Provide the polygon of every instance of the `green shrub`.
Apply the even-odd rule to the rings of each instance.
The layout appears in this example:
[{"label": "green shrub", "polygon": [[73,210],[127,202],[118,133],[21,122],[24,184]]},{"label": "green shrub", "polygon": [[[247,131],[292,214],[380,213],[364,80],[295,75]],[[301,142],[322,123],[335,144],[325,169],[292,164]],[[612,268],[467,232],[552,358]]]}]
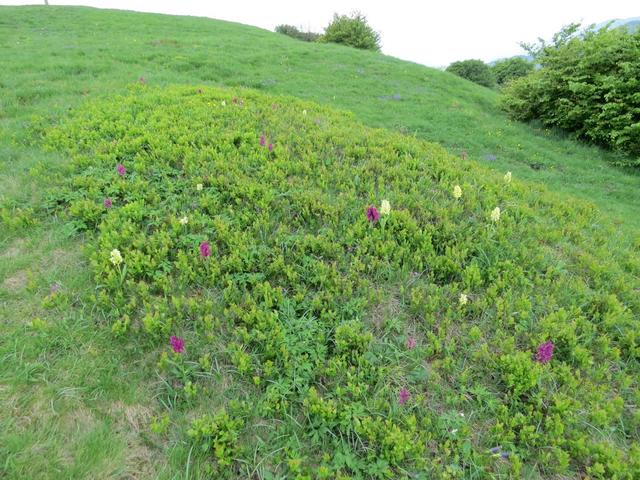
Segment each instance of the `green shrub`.
[{"label": "green shrub", "polygon": [[355,48],[376,51],[380,51],[380,34],[373,30],[362,13],[358,12],[354,12],[351,16],[334,14],[332,22],[326,27],[324,33],[318,41],[329,43],[335,43],[347,45]]},{"label": "green shrub", "polygon": [[489,66],[480,60],[470,59],[471,60],[466,60],[454,62],[447,67],[446,71],[481,85],[488,87],[493,87],[495,84],[495,79]]},{"label": "green shrub", "polygon": [[521,57],[514,57],[498,61],[490,68],[497,84],[502,86],[510,81],[527,75],[533,71],[534,67],[533,63],[530,61]]},{"label": "green shrub", "polygon": [[309,32],[305,32],[292,25],[281,24],[275,27],[275,32],[283,34],[291,37],[296,39],[308,42],[314,42],[318,40],[321,36],[321,34],[308,31]]},{"label": "green shrub", "polygon": [[[47,135],[47,142],[75,158],[67,186],[51,194],[65,216],[86,232],[89,261],[96,282],[94,306],[124,342],[137,343],[142,362],[157,353],[160,397],[171,418],[171,439],[182,449],[187,435],[193,443],[193,465],[209,462],[208,478],[261,478],[522,478],[525,467],[531,478],[576,477],[589,470],[594,478],[638,478],[640,319],[638,246],[610,248],[624,240],[591,206],[555,196],[536,186],[508,180],[473,163],[450,157],[442,148],[393,132],[365,128],[350,116],[291,98],[266,96],[251,91],[177,87],[160,90],[138,85],[125,96],[88,103]],[[553,340],[553,358],[545,364],[535,361],[537,347]],[[184,338],[184,351],[170,350],[169,335]],[[366,218],[369,206],[377,206],[381,218]],[[390,202],[390,211],[380,209],[384,199]]]},{"label": "green shrub", "polygon": [[538,119],[546,126],[555,127],[571,133],[580,139],[627,154],[630,158],[620,158],[619,164],[640,166],[640,31],[630,35],[626,29],[613,29],[589,30],[578,34],[574,25],[555,36],[553,44],[542,43],[536,46],[529,46],[541,68],[530,75],[513,82],[503,91],[502,106],[513,118],[523,121]]}]

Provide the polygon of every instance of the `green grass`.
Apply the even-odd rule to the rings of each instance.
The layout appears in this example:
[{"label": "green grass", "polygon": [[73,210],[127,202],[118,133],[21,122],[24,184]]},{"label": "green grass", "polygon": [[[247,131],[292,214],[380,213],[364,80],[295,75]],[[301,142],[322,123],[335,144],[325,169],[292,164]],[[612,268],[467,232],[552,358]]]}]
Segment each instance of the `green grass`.
[{"label": "green grass", "polygon": [[[350,316],[366,319],[364,336],[343,326],[347,358],[376,355],[384,368],[379,377],[364,367],[355,386],[367,388],[372,379],[379,382],[363,403],[370,415],[386,417],[401,429],[398,438],[428,440],[431,476],[508,476],[547,477],[554,471],[575,475],[590,467],[593,477],[632,470],[638,443],[637,331],[638,247],[637,234],[638,176],[608,166],[608,154],[508,120],[496,109],[496,94],[445,73],[375,54],[329,45],[310,45],[249,27],[203,19],[54,7],[0,8],[0,82],[0,320],[3,326],[0,349],[0,473],[9,478],[205,478],[216,462],[196,450],[186,431],[193,418],[223,405],[247,425],[233,458],[238,477],[292,474],[299,459],[303,469],[326,461],[318,456],[323,451],[366,458],[362,451],[330,443],[347,427],[329,424],[330,433],[312,440],[304,423],[304,390],[286,398],[294,410],[261,415],[230,401],[237,398],[265,407],[264,387],[253,385],[253,371],[241,372],[244,356],[232,348],[243,340],[231,324],[246,321],[221,312],[226,306],[215,293],[217,318],[224,320],[213,340],[178,316],[171,328],[186,337],[192,363],[203,352],[214,351],[215,363],[208,369],[188,364],[201,394],[186,400],[170,369],[161,368],[168,330],[141,327],[141,312],[132,309],[133,331],[121,338],[110,333],[126,306],[92,297],[107,287],[115,298],[143,295],[124,291],[113,280],[105,254],[127,220],[146,230],[149,221],[124,217],[119,205],[103,220],[100,200],[106,192],[124,203],[143,199],[163,229],[174,230],[178,210],[191,212],[188,187],[199,179],[208,186],[204,207],[212,218],[228,205],[209,195],[212,181],[202,163],[174,186],[154,174],[174,175],[175,151],[163,140],[171,132],[190,138],[196,159],[204,150],[193,130],[229,149],[236,131],[249,143],[264,127],[277,136],[275,153],[280,159],[286,145],[298,142],[306,148],[286,168],[310,168],[309,173],[330,174],[314,160],[344,156],[328,184],[350,194],[336,201],[313,177],[299,179],[310,194],[290,197],[301,206],[335,223],[340,211],[349,222],[332,224],[335,232],[317,231],[311,217],[299,224],[278,206],[272,212],[282,227],[318,236],[308,247],[314,255],[299,256],[302,279],[293,285],[270,275],[272,284],[315,291],[314,280],[345,287],[324,264],[324,257],[355,235],[364,258],[377,252],[359,223],[362,206],[388,195],[399,215],[393,221],[416,234],[403,245],[381,235],[390,263],[371,262],[360,277],[348,247],[337,259],[361,303],[351,304],[331,289],[323,300],[340,311],[338,324],[330,322],[304,294],[295,309],[283,301],[276,309],[293,332],[313,327],[329,336]],[[457,156],[461,150],[502,173],[497,175],[416,140],[372,130],[313,105],[239,91],[253,116],[215,114],[218,121],[234,130],[207,131],[206,108],[194,90],[161,92],[139,87],[113,104],[114,95],[125,93],[143,76],[147,87],[165,87],[171,84],[245,86],[273,94],[285,93],[351,112],[362,122],[440,142]],[[225,175],[239,183],[218,193],[252,201],[280,192],[282,184],[253,181],[255,149]],[[518,399],[509,400],[514,388],[526,388],[529,374],[539,381],[529,393],[532,405],[553,398],[566,431],[558,433],[551,421],[540,439],[527,429],[540,428]],[[240,207],[223,213],[234,233],[227,241],[241,252],[252,252],[245,242],[273,249],[260,224],[252,225]],[[223,273],[255,294],[250,273],[259,272],[260,248],[237,267],[238,259],[222,256]],[[365,181],[365,190],[350,191],[350,169],[394,170],[383,193]],[[526,353],[549,335],[557,336],[557,362],[549,370],[539,370]],[[403,379],[414,393],[412,410],[423,424],[414,438],[406,412],[390,407]],[[197,235],[184,244],[172,237],[170,251],[197,252],[198,237],[221,226],[192,212]],[[159,164],[125,150],[141,132],[157,144]],[[137,188],[111,187],[114,161],[124,157]],[[325,121],[318,138],[300,133],[302,106]],[[494,239],[483,226],[493,205],[504,206],[504,230]],[[471,311],[465,316],[452,306],[460,289],[475,284]],[[323,397],[345,408],[359,405],[338,394],[339,380],[324,384]],[[497,441],[514,452],[511,462],[493,462],[485,453]],[[130,275],[162,291],[152,263]],[[369,448],[383,458],[396,459],[385,447],[383,431],[368,439]],[[259,343],[246,344],[250,360],[259,373],[265,359]],[[196,270],[196,283],[214,293],[224,285]],[[453,182],[463,185],[465,207],[458,210],[449,195]],[[421,248],[427,231],[442,251],[410,256]],[[163,101],[173,116],[169,124],[148,116]],[[619,222],[617,228],[573,196],[586,198]],[[408,333],[420,338],[421,347],[409,355],[401,346]],[[392,465],[397,477],[419,467],[407,458]],[[482,265],[481,283],[458,269],[473,264]],[[517,180],[512,190],[502,191],[501,176],[510,169]],[[206,90],[206,99],[225,98],[232,109],[231,92]],[[173,286],[178,265],[174,253],[167,256]],[[426,357],[431,381],[424,385],[419,366]],[[434,271],[414,279],[426,258]],[[498,349],[497,361],[484,353],[483,342]],[[467,443],[450,437],[450,430],[457,424]],[[94,169],[88,171],[69,161],[72,154]],[[131,123],[131,109],[141,109],[140,124]],[[281,104],[282,117],[265,107],[273,103]],[[122,136],[121,146],[110,143],[115,130]],[[555,194],[519,179],[539,181]],[[179,99],[189,105],[193,115],[184,115]],[[562,451],[570,451],[570,465],[564,468]],[[448,414],[466,411],[465,423]],[[282,378],[264,377],[270,382],[289,378],[284,364]],[[304,344],[288,334],[290,348]],[[127,263],[134,246],[122,247]],[[152,173],[147,182],[136,170]],[[319,270],[329,278],[313,279]],[[161,427],[165,413],[170,428]]]},{"label": "green grass", "polygon": [[[596,148],[585,147],[547,131],[511,122],[497,108],[497,93],[450,74],[378,54],[339,46],[310,44],[255,28],[207,19],[60,7],[3,7],[0,21],[1,51],[5,67],[0,75],[4,127],[13,135],[29,135],[19,131],[34,115],[46,118],[55,117],[85,98],[120,90],[143,76],[149,85],[186,84],[216,84],[257,88],[269,93],[293,95],[354,112],[357,118],[371,126],[402,131],[443,145],[456,155],[465,150],[471,157],[500,171],[511,170],[520,178],[542,182],[554,191],[565,192],[593,201],[604,211],[628,225],[640,227],[640,216],[636,215],[640,199],[640,175],[611,167],[606,161],[613,155]],[[491,155],[497,158],[493,161],[484,160]]]}]

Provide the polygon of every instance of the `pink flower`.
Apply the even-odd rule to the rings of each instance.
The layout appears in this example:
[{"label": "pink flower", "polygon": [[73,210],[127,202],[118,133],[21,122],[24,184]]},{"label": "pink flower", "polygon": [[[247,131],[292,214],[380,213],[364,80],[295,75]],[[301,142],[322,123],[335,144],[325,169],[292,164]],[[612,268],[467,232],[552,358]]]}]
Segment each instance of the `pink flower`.
[{"label": "pink flower", "polygon": [[200,244],[199,250],[200,248],[200,253],[203,258],[208,258],[211,254],[211,248],[208,242],[206,241],[205,241]]},{"label": "pink flower", "polygon": [[103,202],[104,207],[107,209],[111,208],[112,206],[112,200],[109,198],[105,198]]},{"label": "pink flower", "polygon": [[260,146],[264,146],[263,147],[266,145],[266,138],[264,134],[262,134],[260,138]]},{"label": "pink flower", "polygon": [[380,214],[376,208],[375,206],[369,206],[367,209],[366,213],[367,219],[371,222],[377,222],[380,218]]},{"label": "pink flower", "polygon": [[270,152],[273,150],[273,144],[271,143],[270,142],[268,148]]},{"label": "pink flower", "polygon": [[538,347],[537,352],[535,356],[535,360],[541,363],[547,363],[551,360],[553,355],[554,345],[552,341],[548,341],[543,343]]},{"label": "pink flower", "polygon": [[403,387],[400,391],[399,394],[398,404],[403,405],[409,400],[410,396],[410,392],[407,389]]},{"label": "pink flower", "polygon": [[417,343],[416,339],[413,337],[409,337],[406,342],[406,348],[410,350],[416,347]]},{"label": "pink flower", "polygon": [[119,163],[118,165],[117,163],[116,169],[118,174],[123,177],[126,173],[126,169],[123,164]]},{"label": "pink flower", "polygon": [[180,354],[184,352],[185,341],[181,338],[173,335],[170,338],[170,345],[174,352]]}]

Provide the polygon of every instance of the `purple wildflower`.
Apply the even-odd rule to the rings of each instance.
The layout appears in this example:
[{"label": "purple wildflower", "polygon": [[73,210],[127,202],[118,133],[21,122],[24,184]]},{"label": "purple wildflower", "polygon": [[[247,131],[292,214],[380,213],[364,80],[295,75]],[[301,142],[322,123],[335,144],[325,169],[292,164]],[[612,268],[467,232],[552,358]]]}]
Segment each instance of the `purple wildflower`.
[{"label": "purple wildflower", "polygon": [[109,198],[105,198],[103,202],[103,204],[104,208],[109,209],[112,207],[112,200]]},{"label": "purple wildflower", "polygon": [[262,134],[260,138],[260,146],[264,147],[266,144],[266,138],[264,134]]},{"label": "purple wildflower", "polygon": [[409,337],[406,342],[406,348],[410,350],[416,347],[417,343],[416,339],[413,337]]},{"label": "purple wildflower", "polygon": [[495,455],[501,452],[501,446],[497,446],[490,449],[490,453]]},{"label": "purple wildflower", "polygon": [[502,452],[501,453],[501,457],[504,459],[508,459],[510,454],[509,453],[509,452],[504,451]]},{"label": "purple wildflower", "polygon": [[367,208],[366,215],[368,220],[373,223],[373,222],[377,222],[380,218],[380,214],[376,208],[375,206],[370,206]]},{"label": "purple wildflower", "polygon": [[50,291],[52,294],[57,292],[60,288],[60,284],[56,282],[54,282],[50,287]]},{"label": "purple wildflower", "polygon": [[208,242],[206,241],[205,241],[200,244],[199,250],[200,248],[200,253],[203,258],[207,258],[207,257],[211,256],[211,248]]},{"label": "purple wildflower", "polygon": [[554,345],[552,341],[548,341],[543,343],[538,347],[537,352],[535,356],[535,360],[541,363],[547,363],[551,360],[553,355]]},{"label": "purple wildflower", "polygon": [[398,404],[403,405],[409,400],[410,396],[410,392],[407,389],[403,387],[400,391],[399,394]]},{"label": "purple wildflower", "polygon": [[170,338],[170,345],[174,352],[180,354],[184,352],[185,341],[181,338],[173,335]]},{"label": "purple wildflower", "polygon": [[270,142],[268,148],[270,152],[273,150],[273,144],[271,143]]},{"label": "purple wildflower", "polygon": [[124,165],[120,163],[118,163],[116,167],[117,173],[121,176],[123,177],[126,173],[126,169]]}]

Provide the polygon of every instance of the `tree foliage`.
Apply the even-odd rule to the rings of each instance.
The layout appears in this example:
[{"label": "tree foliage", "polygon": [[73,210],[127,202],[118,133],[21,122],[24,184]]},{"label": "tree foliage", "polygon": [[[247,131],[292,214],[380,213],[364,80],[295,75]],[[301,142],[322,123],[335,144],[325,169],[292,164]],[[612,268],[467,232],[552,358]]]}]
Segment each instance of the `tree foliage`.
[{"label": "tree foliage", "polygon": [[380,51],[380,34],[374,30],[368,23],[365,15],[359,12],[354,12],[350,16],[334,14],[333,20],[325,29],[325,34],[318,40],[322,42],[342,44],[365,50]]},{"label": "tree foliage", "polygon": [[490,67],[481,60],[473,59],[454,62],[447,67],[446,71],[481,85],[488,87],[493,87],[495,84],[495,79],[491,70]]},{"label": "tree foliage", "polygon": [[506,88],[502,101],[503,107],[513,118],[524,121],[539,119],[547,126],[559,128],[572,133],[579,138],[632,156],[621,160],[619,164],[640,166],[640,31],[631,34],[627,29],[588,29],[580,33],[574,23],[555,35],[551,44],[540,41],[535,45],[523,45],[534,57],[541,68],[527,76],[513,82]]},{"label": "tree foliage", "polygon": [[526,59],[521,57],[512,57],[496,62],[491,69],[498,85],[504,85],[510,81],[527,75],[534,70],[534,64]]}]

